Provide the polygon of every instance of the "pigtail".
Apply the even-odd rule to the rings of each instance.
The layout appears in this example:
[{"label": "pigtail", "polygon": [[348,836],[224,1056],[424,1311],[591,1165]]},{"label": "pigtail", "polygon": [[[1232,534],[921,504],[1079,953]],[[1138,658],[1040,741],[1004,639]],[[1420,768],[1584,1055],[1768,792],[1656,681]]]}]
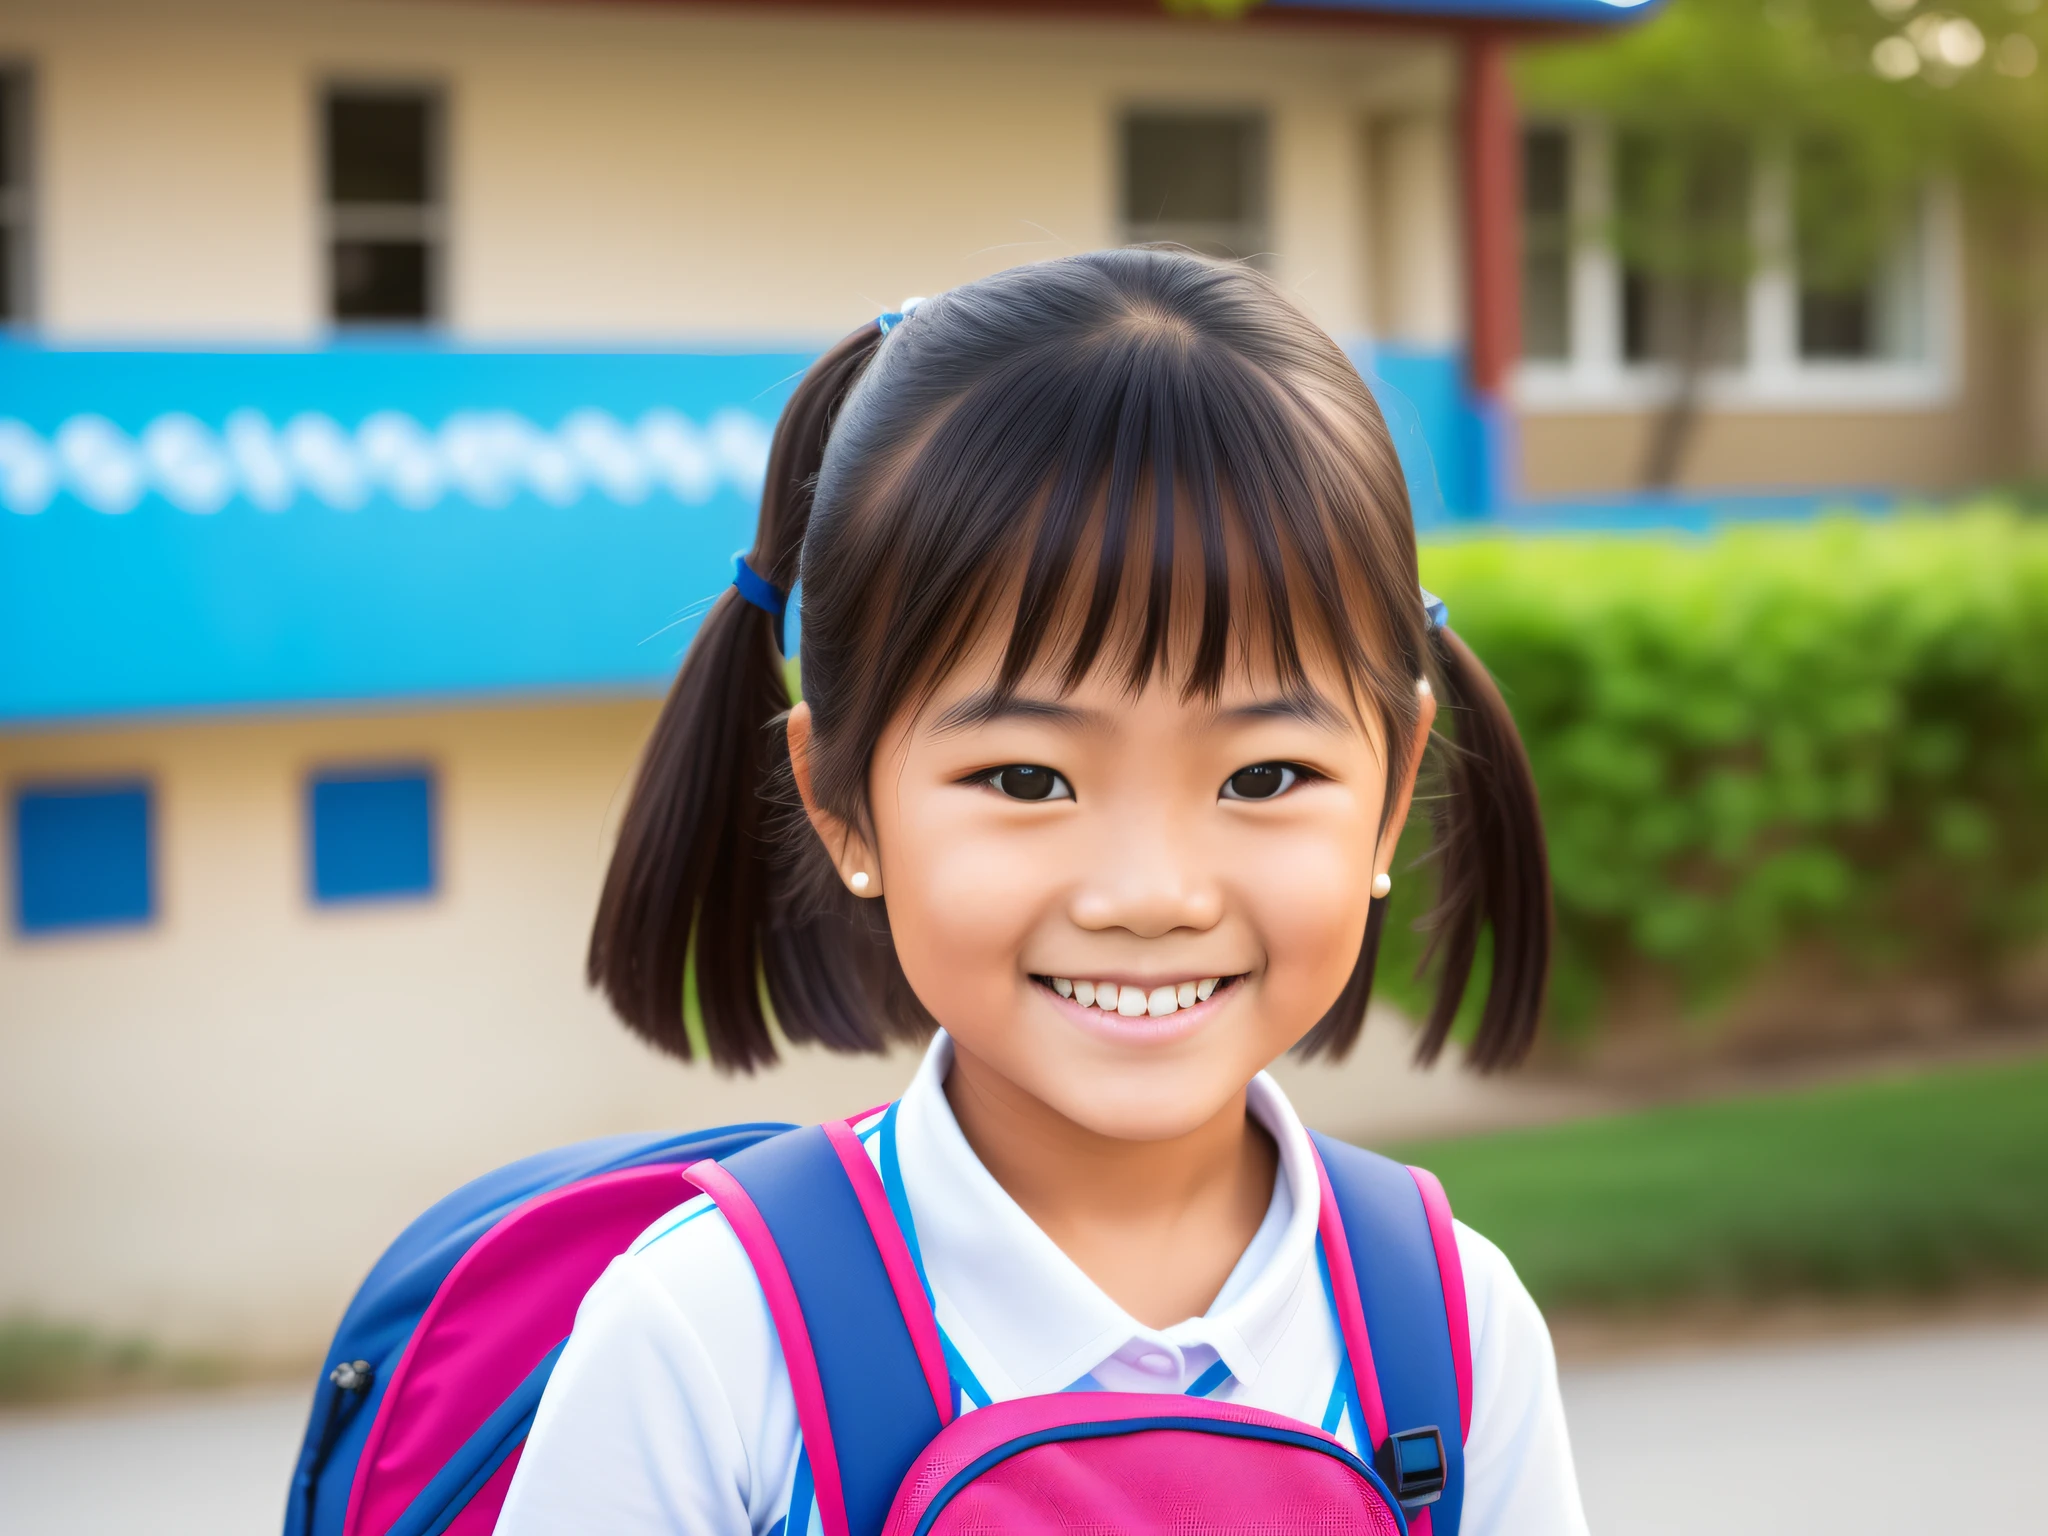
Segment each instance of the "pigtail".
[{"label": "pigtail", "polygon": [[1441,962],[1438,991],[1416,1052],[1421,1062],[1433,1061],[1450,1033],[1470,979],[1482,929],[1491,930],[1490,985],[1466,1060],[1479,1071],[1512,1066],[1528,1053],[1537,1029],[1547,981],[1553,926],[1547,855],[1533,774],[1508,707],[1483,664],[1454,632],[1440,628],[1430,633],[1441,721],[1452,729],[1441,755],[1442,791],[1432,801],[1439,880],[1439,902],[1427,925],[1432,935],[1425,963]]},{"label": "pigtail", "polygon": [[[695,1055],[683,1015],[687,968],[710,1056],[721,1068],[749,1070],[776,1058],[762,999],[762,934],[770,927],[779,861],[767,789],[788,770],[787,740],[777,725],[791,703],[780,650],[781,620],[728,589],[712,605],[686,656],[646,747],[600,897],[587,957],[587,975],[629,1027],[658,1048],[688,1061]],[[841,342],[810,368],[782,413],[771,446],[756,537],[746,563],[785,593],[794,585],[820,463],[833,418],[882,340],[880,327],[869,325]]]}]

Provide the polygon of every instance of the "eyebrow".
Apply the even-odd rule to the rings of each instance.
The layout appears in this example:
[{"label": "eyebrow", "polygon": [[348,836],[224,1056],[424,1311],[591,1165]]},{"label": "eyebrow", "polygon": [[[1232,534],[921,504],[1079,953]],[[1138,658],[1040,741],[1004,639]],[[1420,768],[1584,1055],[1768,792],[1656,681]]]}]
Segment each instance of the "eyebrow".
[{"label": "eyebrow", "polygon": [[[1010,719],[1031,720],[1070,730],[1098,727],[1108,722],[1106,712],[1078,707],[1055,700],[1012,694],[987,688],[951,705],[935,723],[934,730],[943,733]],[[1220,712],[1218,719],[1231,724],[1273,719],[1294,720],[1325,730],[1342,731],[1349,725],[1344,716],[1322,693],[1313,689],[1296,689],[1275,697],[1236,706]]]},{"label": "eyebrow", "polygon": [[962,700],[947,709],[935,723],[934,730],[943,733],[1008,719],[1034,720],[1070,730],[1103,725],[1108,719],[1103,711],[1086,709],[1056,701],[1013,694],[1006,695],[994,689],[985,689]]},{"label": "eyebrow", "polygon": [[1300,688],[1272,698],[1234,707],[1222,712],[1220,718],[1232,722],[1271,719],[1295,720],[1324,730],[1339,731],[1349,729],[1348,719],[1320,692],[1311,688]]}]

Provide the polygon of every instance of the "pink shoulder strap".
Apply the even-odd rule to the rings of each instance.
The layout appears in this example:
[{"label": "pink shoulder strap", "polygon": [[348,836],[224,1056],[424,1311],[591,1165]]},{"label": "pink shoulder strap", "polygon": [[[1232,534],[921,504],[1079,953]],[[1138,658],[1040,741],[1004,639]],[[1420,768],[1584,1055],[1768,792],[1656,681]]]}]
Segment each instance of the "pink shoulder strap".
[{"label": "pink shoulder strap", "polygon": [[1460,1439],[1469,1440],[1472,1413],[1473,1371],[1470,1326],[1466,1292],[1450,1204],[1439,1179],[1425,1168],[1408,1167],[1421,1196],[1440,1273],[1460,1408]]},{"label": "pink shoulder strap", "polygon": [[921,1279],[890,1205],[881,1180],[850,1121],[828,1122],[822,1128],[846,1172],[876,1244],[938,1412],[941,1427],[954,1419],[954,1395],[937,1324]]},{"label": "pink shoulder strap", "polygon": [[1315,1153],[1320,1193],[1318,1224],[1342,1339],[1353,1370],[1370,1447],[1377,1447],[1387,1438],[1388,1426],[1349,1245],[1336,1197],[1319,1151]]},{"label": "pink shoulder strap", "polygon": [[800,1428],[817,1493],[817,1504],[825,1536],[849,1536],[843,1488],[824,1392],[809,1332],[784,1260],[757,1206],[736,1180],[713,1160],[690,1165],[684,1176],[713,1199],[738,1239],[760,1284],[785,1357]]}]

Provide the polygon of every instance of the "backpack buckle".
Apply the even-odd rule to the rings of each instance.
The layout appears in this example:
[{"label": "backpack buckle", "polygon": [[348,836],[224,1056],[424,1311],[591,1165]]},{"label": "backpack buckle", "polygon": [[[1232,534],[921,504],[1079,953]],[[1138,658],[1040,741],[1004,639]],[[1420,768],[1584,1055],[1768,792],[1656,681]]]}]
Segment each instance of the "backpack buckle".
[{"label": "backpack buckle", "polygon": [[1447,1463],[1442,1435],[1436,1427],[1430,1426],[1389,1434],[1375,1453],[1376,1470],[1404,1508],[1418,1508],[1439,1501],[1446,1483]]}]

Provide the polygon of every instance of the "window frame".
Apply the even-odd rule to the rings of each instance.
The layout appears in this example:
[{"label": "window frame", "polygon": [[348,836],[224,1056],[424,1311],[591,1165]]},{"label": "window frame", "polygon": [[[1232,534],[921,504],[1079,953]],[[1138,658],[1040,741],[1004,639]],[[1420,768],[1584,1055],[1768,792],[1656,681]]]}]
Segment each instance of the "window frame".
[{"label": "window frame", "polygon": [[[1741,363],[1707,368],[1701,396],[1709,408],[1757,412],[1922,410],[1952,405],[1958,393],[1961,361],[1961,223],[1958,193],[1951,182],[1931,181],[1920,195],[1915,231],[1921,355],[1907,358],[1809,358],[1800,352],[1800,286],[1792,252],[1792,184],[1788,155],[1760,152],[1752,182],[1751,221],[1761,258],[1744,294],[1745,357]],[[1659,410],[1669,403],[1677,387],[1677,371],[1668,363],[1626,361],[1622,333],[1622,263],[1596,232],[1612,213],[1614,136],[1598,119],[1535,118],[1524,127],[1564,127],[1569,134],[1573,248],[1569,264],[1569,353],[1565,361],[1525,358],[1516,367],[1513,388],[1516,407],[1529,414]]]},{"label": "window frame", "polygon": [[[1168,99],[1142,99],[1123,102],[1116,111],[1113,128],[1115,160],[1113,224],[1119,245],[1178,244],[1199,250],[1204,239],[1235,250],[1239,243],[1230,234],[1256,234],[1238,258],[1263,269],[1271,269],[1275,223],[1274,113],[1265,102]],[[1250,126],[1254,217],[1239,221],[1135,220],[1130,217],[1132,166],[1131,130],[1141,119],[1226,119]]]},{"label": "window frame", "polygon": [[0,80],[7,87],[0,95],[0,113],[7,115],[5,142],[15,153],[18,178],[12,186],[0,187],[0,240],[11,244],[14,262],[8,274],[14,291],[3,296],[11,313],[0,319],[0,335],[31,329],[39,318],[39,291],[37,87],[35,71],[27,61],[0,54]]},{"label": "window frame", "polygon": [[[317,80],[313,94],[315,177],[318,215],[321,324],[330,331],[345,334],[391,332],[415,334],[446,329],[451,319],[451,94],[445,83],[433,78],[342,75],[328,75]],[[349,204],[336,201],[330,181],[332,121],[329,107],[340,96],[424,101],[426,108],[426,173],[429,196],[423,203]],[[425,314],[418,319],[344,318],[336,313],[337,247],[343,240],[419,240],[425,251]]]}]

